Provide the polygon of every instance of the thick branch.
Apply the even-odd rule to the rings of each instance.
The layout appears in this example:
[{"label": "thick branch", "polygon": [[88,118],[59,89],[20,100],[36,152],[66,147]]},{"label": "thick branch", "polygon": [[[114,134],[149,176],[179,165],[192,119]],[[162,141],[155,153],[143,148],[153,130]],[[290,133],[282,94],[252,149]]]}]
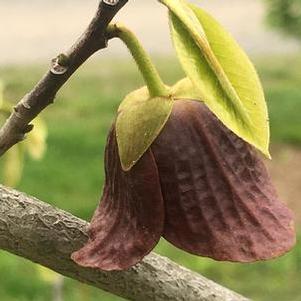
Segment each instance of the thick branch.
[{"label": "thick branch", "polygon": [[61,274],[102,289],[131,300],[167,301],[172,300],[199,301],[203,300],[214,301],[222,300],[241,301],[247,299],[197,274],[177,265],[169,260],[153,253],[148,256],[139,264],[127,271],[119,272],[106,272],[81,267],[75,264],[70,258],[70,254],[81,247],[87,241],[87,223],[63,211],[53,207],[36,199],[11,189],[6,188],[0,185],[0,248],[45,266]]},{"label": "thick branch", "polygon": [[[16,106],[14,111],[0,130],[0,156],[4,154],[7,150],[17,143],[24,139],[26,133],[32,130],[30,123],[42,110],[52,103],[58,90],[62,87],[75,71],[91,56],[97,51],[107,46],[105,31],[109,23],[119,10],[125,5],[128,0],[107,0],[101,2],[99,6],[98,11],[85,32],[66,54],[59,55],[53,62],[52,69],[47,72],[40,81]],[[110,5],[105,3],[112,3]]]}]

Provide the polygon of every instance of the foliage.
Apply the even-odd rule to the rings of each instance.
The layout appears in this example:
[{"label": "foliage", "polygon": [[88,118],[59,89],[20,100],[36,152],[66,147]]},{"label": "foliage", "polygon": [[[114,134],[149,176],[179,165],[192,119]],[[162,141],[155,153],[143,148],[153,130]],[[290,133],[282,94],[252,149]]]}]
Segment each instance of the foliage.
[{"label": "foliage", "polygon": [[246,54],[228,32],[211,16],[202,9],[190,4],[184,0],[160,0],[169,10],[171,33],[179,60],[187,76],[187,80],[182,80],[171,88],[164,84],[147,54],[133,33],[123,25],[116,24],[108,27],[109,34],[120,38],[126,45],[134,59],[145,81],[148,93],[143,89],[137,90],[128,95],[118,111],[116,119],[116,133],[120,158],[123,169],[127,171],[133,167],[163,128],[171,113],[174,101],[179,96],[173,92],[184,89],[189,99],[198,100],[205,103],[210,110],[231,130],[238,136],[255,147],[270,158],[269,149],[270,135],[267,108],[263,91],[257,72]]},{"label": "foliage", "polygon": [[[260,81],[253,65],[245,53],[233,38],[213,17],[197,6],[189,5],[184,0],[161,0],[170,10],[170,20],[172,37],[179,59],[184,71],[193,84],[193,94],[196,89],[199,93],[198,100],[204,102],[213,113],[230,129],[237,135],[260,150],[265,155],[269,158],[269,134],[268,115],[264,95]],[[188,83],[182,82],[186,87]]]},{"label": "foliage", "polygon": [[281,31],[289,36],[291,36],[301,40],[301,0],[265,0],[268,11],[267,15],[267,19],[270,25],[281,30]]}]

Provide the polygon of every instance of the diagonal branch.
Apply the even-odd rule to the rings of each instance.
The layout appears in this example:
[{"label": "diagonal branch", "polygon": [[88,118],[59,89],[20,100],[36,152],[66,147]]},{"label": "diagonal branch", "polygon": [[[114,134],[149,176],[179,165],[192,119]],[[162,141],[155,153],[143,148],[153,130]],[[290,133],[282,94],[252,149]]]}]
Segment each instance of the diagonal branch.
[{"label": "diagonal branch", "polygon": [[75,264],[70,258],[70,254],[81,247],[87,241],[87,223],[65,212],[24,194],[0,185],[0,248],[45,266],[61,274],[102,289],[130,300],[161,301],[178,301],[182,300],[197,301],[246,301],[247,299],[197,274],[179,266],[166,258],[160,256],[153,253],[149,255],[139,264],[127,271],[119,272],[106,272],[81,267]]},{"label": "diagonal branch", "polygon": [[105,35],[106,28],[112,19],[122,7],[126,4],[128,0],[102,0],[95,16],[86,30],[76,43],[70,49],[66,54],[60,54],[57,58],[52,61],[52,67],[37,84],[16,106],[13,112],[0,130],[0,156],[4,154],[7,150],[17,143],[24,139],[26,133],[32,130],[33,126],[29,124],[39,113],[54,101],[55,96],[58,91],[78,68],[91,56],[99,50],[107,46],[107,41]]}]

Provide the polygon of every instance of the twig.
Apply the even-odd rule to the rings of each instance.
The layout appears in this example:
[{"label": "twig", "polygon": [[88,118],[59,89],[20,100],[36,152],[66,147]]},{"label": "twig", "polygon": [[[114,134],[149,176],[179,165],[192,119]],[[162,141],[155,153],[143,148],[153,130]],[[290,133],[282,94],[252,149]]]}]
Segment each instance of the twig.
[{"label": "twig", "polygon": [[61,274],[102,289],[130,300],[163,301],[242,301],[247,299],[197,274],[177,265],[169,260],[153,253],[149,255],[139,264],[129,270],[121,272],[106,272],[81,267],[75,264],[70,258],[70,254],[81,247],[87,241],[87,223],[65,212],[24,194],[0,185],[0,248],[45,266]]},{"label": "twig", "polygon": [[97,51],[107,46],[107,39],[105,35],[106,28],[112,19],[122,7],[126,4],[128,0],[103,0],[100,4],[95,16],[86,30],[80,38],[70,49],[67,53],[58,55],[52,62],[52,67],[43,77],[33,89],[33,90],[23,97],[23,99],[15,106],[14,111],[7,120],[0,131],[0,156],[4,154],[11,147],[25,138],[26,133],[30,132],[33,127],[30,123],[40,112],[54,101],[56,94],[76,70],[91,56]]}]

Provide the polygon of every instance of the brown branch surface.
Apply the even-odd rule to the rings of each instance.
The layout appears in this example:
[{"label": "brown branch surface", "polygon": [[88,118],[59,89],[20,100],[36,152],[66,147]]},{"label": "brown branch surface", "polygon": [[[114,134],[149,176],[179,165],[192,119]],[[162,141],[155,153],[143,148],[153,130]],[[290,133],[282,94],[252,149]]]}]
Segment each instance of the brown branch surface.
[{"label": "brown branch surface", "polygon": [[88,223],[65,212],[24,194],[0,185],[0,248],[7,251],[47,267],[63,275],[131,300],[160,301],[220,301],[242,301],[247,299],[205,278],[174,263],[168,259],[152,253],[145,258],[141,263],[129,270],[120,272],[109,272],[81,267],[75,264],[70,258],[71,253],[83,246],[87,239],[87,230]]},{"label": "brown branch surface", "polygon": [[[128,0],[108,1],[101,2],[95,16],[86,30],[76,43],[72,46],[68,52],[63,55],[59,55],[53,63],[52,69],[48,71],[32,90],[26,95],[21,100],[15,107],[13,112],[0,130],[0,156],[3,154],[14,145],[24,139],[26,133],[32,130],[30,123],[39,113],[53,102],[57,92],[67,81],[76,70],[90,57],[97,51],[107,46],[107,41],[105,35],[106,28],[112,19]],[[104,2],[116,3],[116,5],[109,5]]]}]

